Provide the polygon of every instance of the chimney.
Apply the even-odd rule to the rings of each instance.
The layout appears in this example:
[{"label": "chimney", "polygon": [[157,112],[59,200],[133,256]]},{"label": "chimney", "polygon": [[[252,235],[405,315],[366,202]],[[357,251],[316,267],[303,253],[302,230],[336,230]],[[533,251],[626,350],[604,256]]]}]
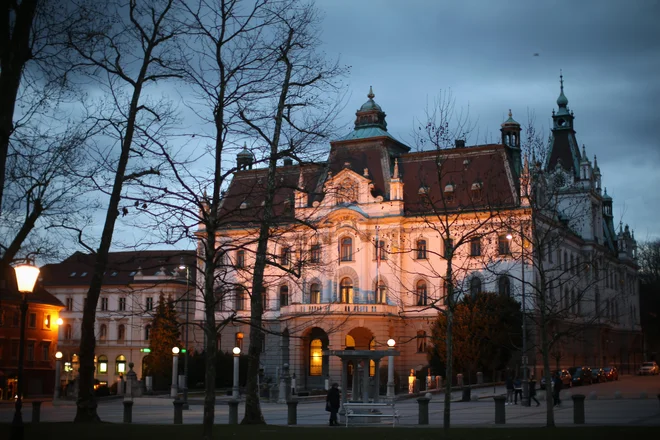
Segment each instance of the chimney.
[{"label": "chimney", "polygon": [[465,140],[460,139],[456,139],[455,142],[455,148],[464,148],[465,146]]},{"label": "chimney", "polygon": [[284,166],[289,166],[293,165],[293,160],[290,158],[285,158],[283,162]]}]

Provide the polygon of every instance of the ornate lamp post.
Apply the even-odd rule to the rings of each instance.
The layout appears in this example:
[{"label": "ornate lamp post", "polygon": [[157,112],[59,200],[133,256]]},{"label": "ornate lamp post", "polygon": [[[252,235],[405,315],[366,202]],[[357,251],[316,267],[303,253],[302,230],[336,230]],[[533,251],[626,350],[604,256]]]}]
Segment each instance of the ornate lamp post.
[{"label": "ornate lamp post", "polygon": [[232,399],[239,399],[239,358],[241,351],[240,347],[234,347],[232,351],[234,356],[233,371],[233,376]]},{"label": "ornate lamp post", "polygon": [[[389,398],[394,398],[395,394],[394,385],[394,356],[390,355],[388,358],[388,375],[387,388],[387,392],[386,396]],[[393,351],[396,343],[394,339],[389,339],[387,342],[390,351]]]},{"label": "ornate lamp post", "polygon": [[61,351],[57,351],[55,355],[56,362],[55,363],[55,377],[54,396],[54,400],[60,399],[60,385],[61,377],[60,379],[61,369],[61,360],[63,355]]},{"label": "ornate lamp post", "polygon": [[178,392],[177,380],[178,378],[178,356],[180,351],[179,347],[172,347],[173,359],[172,383],[171,388],[171,397],[176,399]]},{"label": "ornate lamp post", "polygon": [[17,399],[15,405],[15,411],[12,423],[11,432],[11,436],[12,440],[22,440],[24,435],[24,426],[22,416],[22,399],[24,380],[23,375],[24,371],[25,337],[26,319],[28,307],[27,295],[33,292],[35,284],[39,274],[39,269],[28,260],[26,263],[15,267],[16,278],[18,290],[22,296],[22,300],[20,306],[20,333],[18,366],[17,381]]},{"label": "ornate lamp post", "polygon": [[184,402],[183,409],[189,409],[188,400],[188,382],[189,346],[189,306],[190,302],[189,293],[189,286],[190,274],[188,266],[185,265],[182,256],[179,268],[181,270],[186,269],[186,280],[185,303],[185,332],[184,339],[185,337],[184,370],[183,399]]}]

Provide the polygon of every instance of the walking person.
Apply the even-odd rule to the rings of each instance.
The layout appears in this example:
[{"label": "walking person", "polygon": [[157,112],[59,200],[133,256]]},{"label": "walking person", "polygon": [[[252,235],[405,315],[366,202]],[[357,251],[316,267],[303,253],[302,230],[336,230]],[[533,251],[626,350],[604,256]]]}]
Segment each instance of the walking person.
[{"label": "walking person", "polygon": [[560,377],[559,374],[555,373],[553,383],[553,396],[554,406],[559,406],[561,405],[560,396],[560,392],[562,388],[562,382]]},{"label": "walking person", "polygon": [[328,391],[326,399],[326,411],[330,412],[329,426],[338,426],[337,416],[340,406],[340,393],[337,383],[333,383],[331,388]]},{"label": "walking person", "polygon": [[531,404],[531,400],[535,401],[537,407],[541,405],[540,404],[539,402],[536,398],[536,381],[533,379],[529,381],[529,386],[530,406]]},{"label": "walking person", "polygon": [[510,375],[506,378],[505,382],[507,394],[506,405],[509,405],[513,403],[514,386],[513,381]]},{"label": "walking person", "polygon": [[522,406],[522,383],[519,377],[516,377],[514,381],[513,380],[514,392],[514,404],[517,405],[518,399],[519,395],[520,397],[520,401]]}]

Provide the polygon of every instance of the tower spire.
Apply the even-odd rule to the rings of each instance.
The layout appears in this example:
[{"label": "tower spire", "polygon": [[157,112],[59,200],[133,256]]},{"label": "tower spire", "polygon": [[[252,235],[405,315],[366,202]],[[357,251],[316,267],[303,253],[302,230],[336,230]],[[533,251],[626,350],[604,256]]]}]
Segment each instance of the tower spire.
[{"label": "tower spire", "polygon": [[373,100],[374,96],[375,98],[375,93],[374,95],[372,87],[371,85],[370,88],[368,95],[367,94],[368,99]]}]

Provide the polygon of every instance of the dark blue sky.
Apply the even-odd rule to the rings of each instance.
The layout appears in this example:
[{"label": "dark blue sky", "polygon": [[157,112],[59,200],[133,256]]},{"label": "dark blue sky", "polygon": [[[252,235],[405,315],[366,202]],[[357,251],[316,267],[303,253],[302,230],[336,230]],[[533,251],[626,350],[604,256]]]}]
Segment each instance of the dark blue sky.
[{"label": "dark blue sky", "polygon": [[468,143],[483,143],[485,139],[498,140],[500,125],[511,107],[515,119],[524,125],[529,110],[535,112],[537,128],[548,135],[551,113],[559,93],[559,71],[563,70],[566,96],[576,117],[575,126],[579,143],[585,145],[590,158],[597,154],[604,185],[614,200],[615,220],[630,224],[638,240],[660,237],[660,127],[657,107],[660,103],[660,34],[657,19],[660,15],[660,2],[656,1],[484,1],[392,1],[321,0],[316,3],[325,14],[321,35],[328,58],[339,56],[341,62],[352,67],[347,81],[350,95],[340,120],[348,130],[353,121],[355,110],[365,101],[369,86],[373,86],[377,101],[386,113],[389,131],[410,145],[414,119],[424,118],[425,105],[442,91],[451,90],[459,110],[468,110],[476,129]]}]

